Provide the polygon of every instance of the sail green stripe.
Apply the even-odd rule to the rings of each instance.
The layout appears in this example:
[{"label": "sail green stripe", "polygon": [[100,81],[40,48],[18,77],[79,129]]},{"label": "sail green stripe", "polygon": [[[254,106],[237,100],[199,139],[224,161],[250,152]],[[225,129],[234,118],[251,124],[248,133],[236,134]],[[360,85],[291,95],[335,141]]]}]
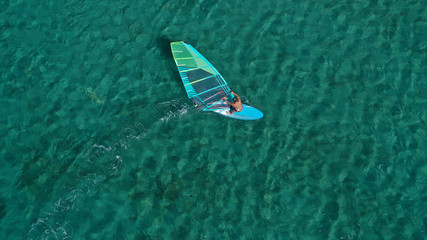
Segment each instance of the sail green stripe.
[{"label": "sail green stripe", "polygon": [[198,80],[196,81],[194,81],[185,85],[183,86],[185,86],[199,82],[205,80],[214,76],[216,75],[212,75]]}]

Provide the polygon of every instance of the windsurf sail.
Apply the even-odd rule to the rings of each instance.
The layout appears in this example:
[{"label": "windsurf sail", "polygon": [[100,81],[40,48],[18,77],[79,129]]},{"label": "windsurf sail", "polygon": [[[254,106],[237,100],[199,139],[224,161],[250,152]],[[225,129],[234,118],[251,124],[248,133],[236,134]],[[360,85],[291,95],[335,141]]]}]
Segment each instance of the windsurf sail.
[{"label": "windsurf sail", "polygon": [[180,42],[172,42],[171,47],[174,59],[186,91],[189,98],[193,100],[195,107],[203,109],[205,111],[213,111],[217,109],[226,108],[223,104],[220,104],[221,98],[228,97],[231,93],[230,89],[224,79],[211,63],[210,63],[195,49],[190,45],[182,41]]}]

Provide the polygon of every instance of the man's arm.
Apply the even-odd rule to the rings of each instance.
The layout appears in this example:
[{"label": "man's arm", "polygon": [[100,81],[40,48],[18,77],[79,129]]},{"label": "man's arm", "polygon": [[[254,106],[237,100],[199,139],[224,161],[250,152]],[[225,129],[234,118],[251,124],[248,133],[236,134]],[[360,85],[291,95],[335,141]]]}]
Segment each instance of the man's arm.
[{"label": "man's arm", "polygon": [[224,99],[227,103],[231,105],[231,104],[227,99],[226,97],[221,98]]}]

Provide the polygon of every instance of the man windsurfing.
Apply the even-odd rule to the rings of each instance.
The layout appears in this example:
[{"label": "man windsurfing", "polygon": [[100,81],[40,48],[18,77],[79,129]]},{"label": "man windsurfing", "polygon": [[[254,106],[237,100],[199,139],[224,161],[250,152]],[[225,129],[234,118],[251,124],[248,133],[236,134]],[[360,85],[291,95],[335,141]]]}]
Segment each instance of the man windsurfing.
[{"label": "man windsurfing", "polygon": [[231,90],[231,94],[235,95],[232,97],[233,103],[229,102],[227,99],[227,97],[221,98],[224,99],[230,106],[230,114],[232,114],[234,112],[241,112],[243,110],[243,106],[240,98],[237,94],[232,91]]}]

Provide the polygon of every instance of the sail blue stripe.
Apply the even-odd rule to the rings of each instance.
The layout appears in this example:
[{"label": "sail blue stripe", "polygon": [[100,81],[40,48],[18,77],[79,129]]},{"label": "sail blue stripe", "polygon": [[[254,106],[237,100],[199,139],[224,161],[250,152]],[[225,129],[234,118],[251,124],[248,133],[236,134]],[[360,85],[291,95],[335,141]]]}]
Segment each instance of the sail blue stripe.
[{"label": "sail blue stripe", "polygon": [[194,96],[198,96],[210,91],[224,86],[226,85],[221,85],[216,87],[215,87],[200,93],[199,93]]},{"label": "sail blue stripe", "polygon": [[208,65],[206,66],[205,66],[197,68],[188,68],[183,70],[179,70],[180,73],[183,73],[184,71],[184,73],[192,71],[199,69],[201,69],[206,68],[211,66]]}]

